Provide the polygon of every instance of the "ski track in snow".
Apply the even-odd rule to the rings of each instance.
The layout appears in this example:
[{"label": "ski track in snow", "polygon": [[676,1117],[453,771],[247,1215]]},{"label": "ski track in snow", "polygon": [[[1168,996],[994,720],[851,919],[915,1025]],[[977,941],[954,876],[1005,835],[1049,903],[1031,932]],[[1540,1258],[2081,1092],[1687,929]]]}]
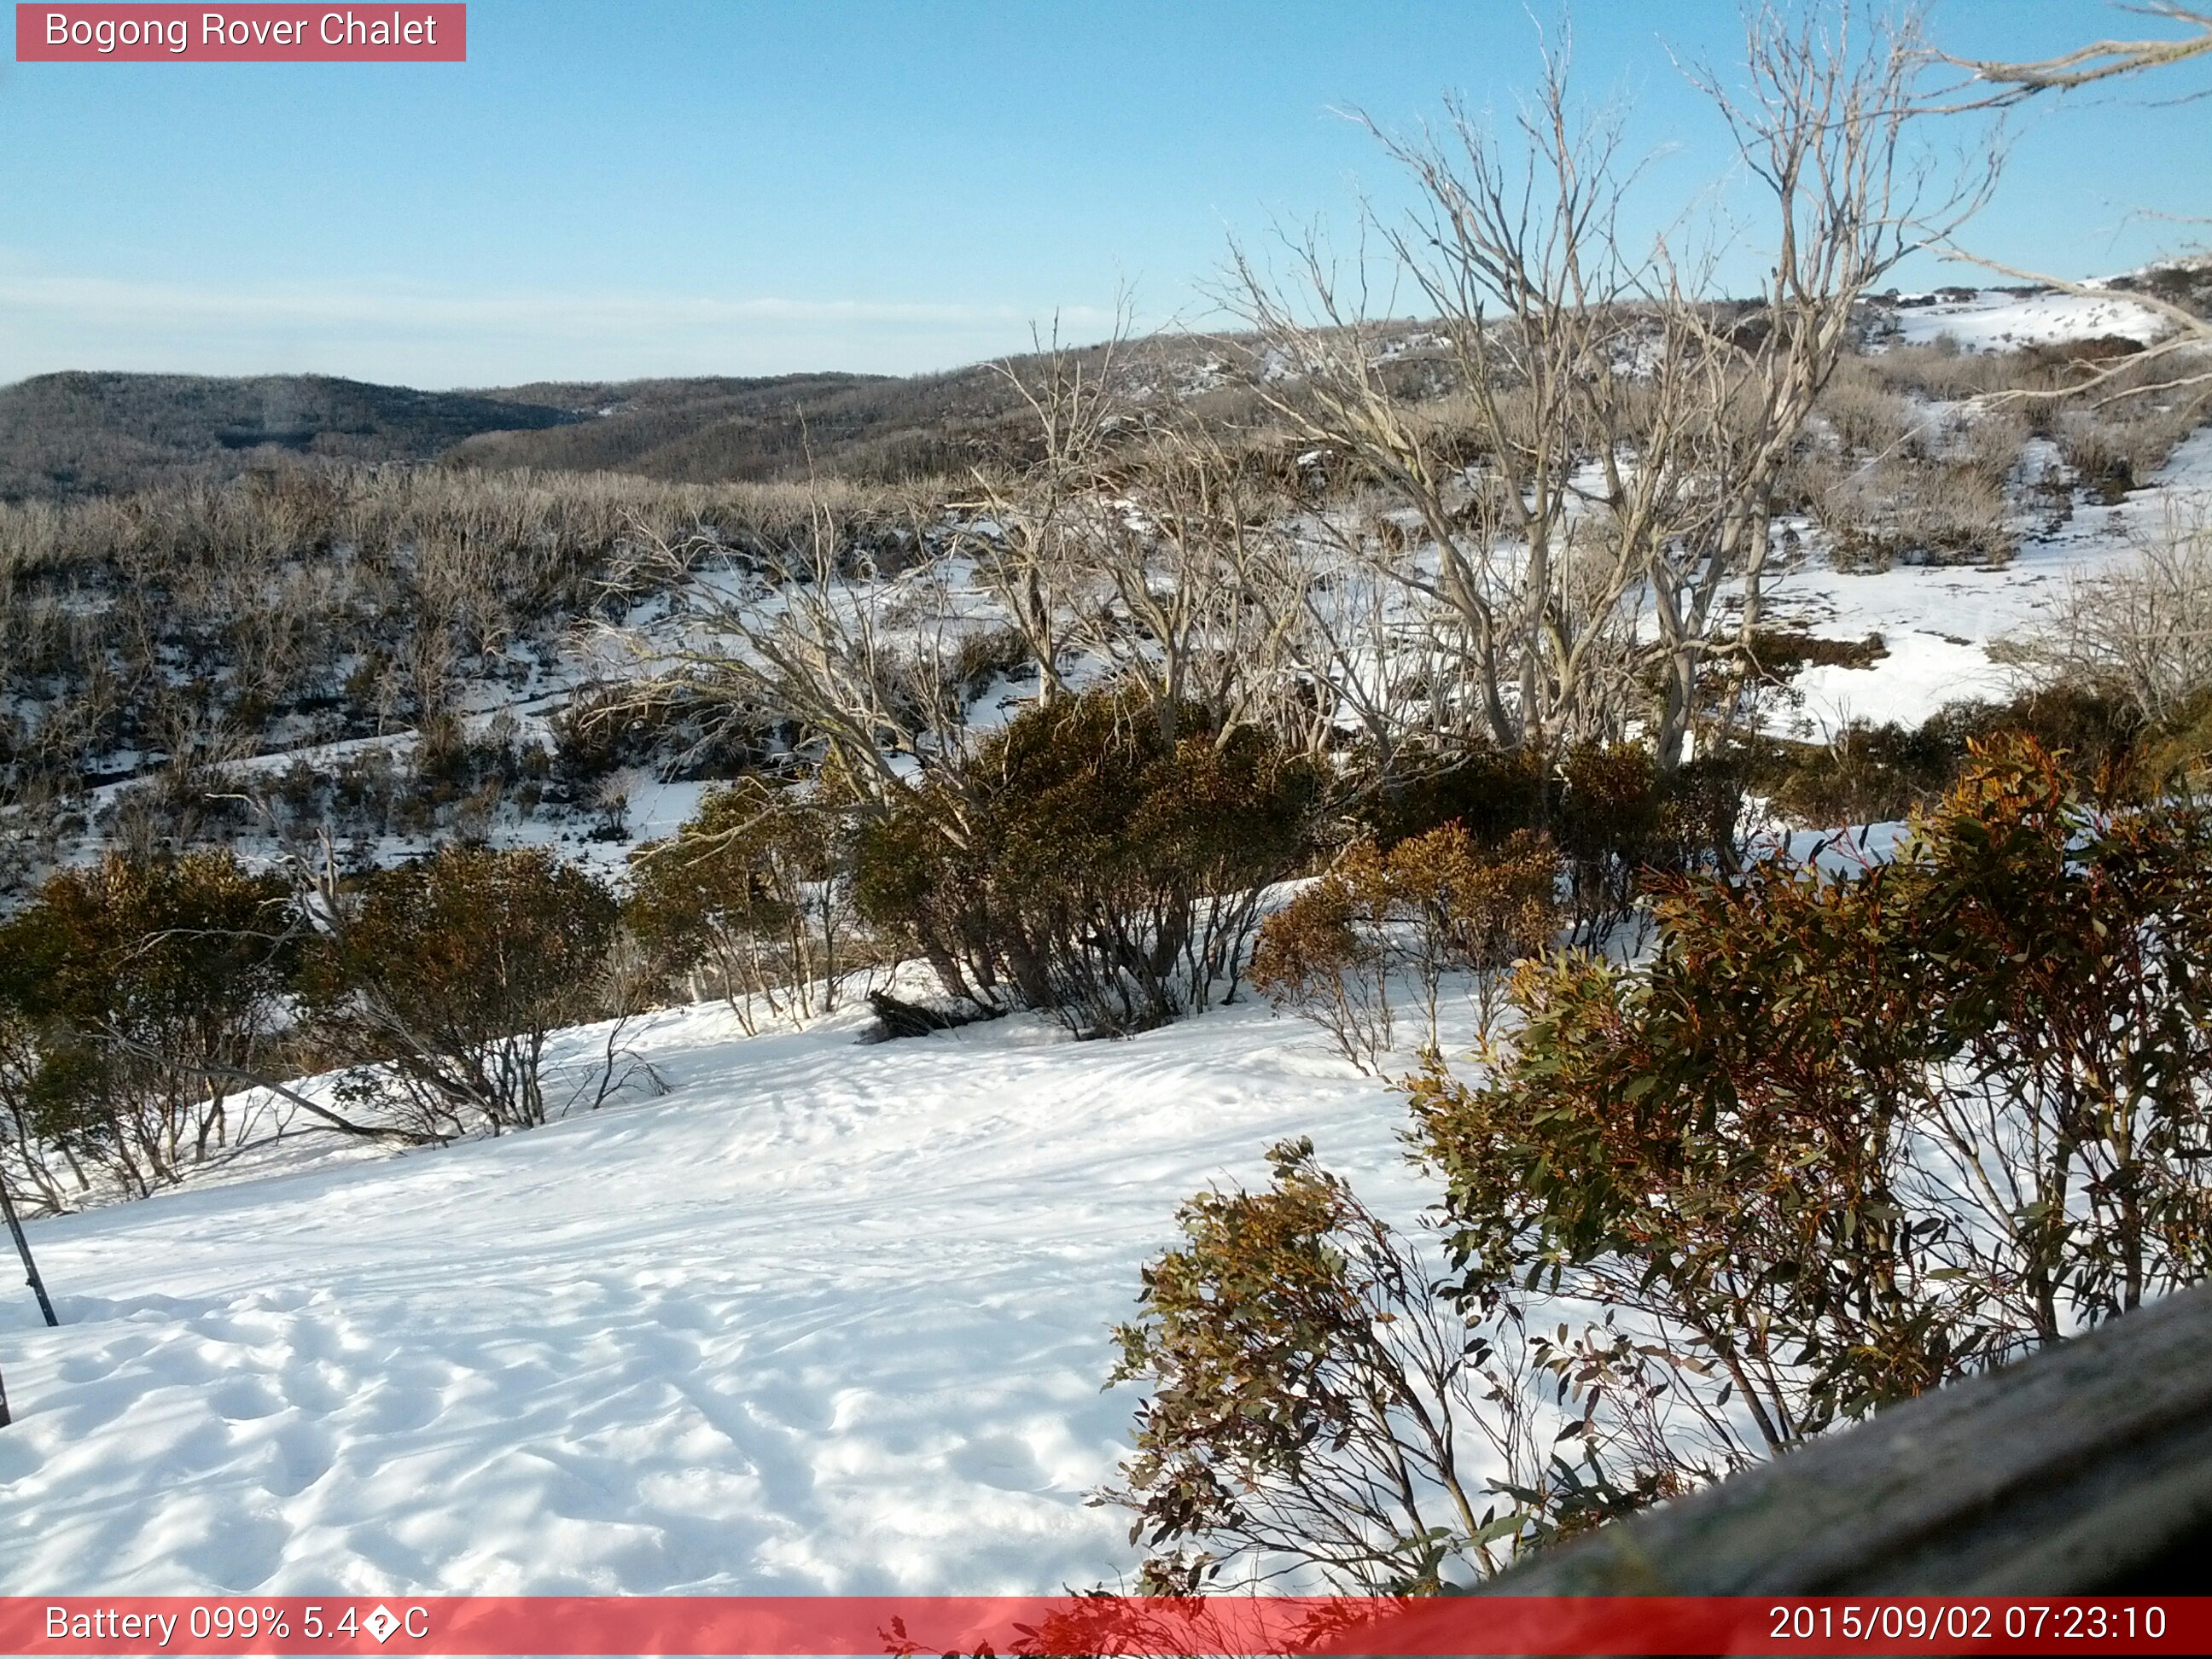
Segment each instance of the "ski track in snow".
[{"label": "ski track in snow", "polygon": [[1399,1100],[1328,1054],[1315,1028],[1245,1004],[1123,1042],[1073,1042],[1022,1016],[925,1039],[860,1046],[860,1014],[747,1040],[719,1009],[660,1016],[643,1043],[673,1092],[519,1135],[195,1190],[29,1224],[65,1324],[48,1332],[22,1291],[0,1304],[5,1382],[19,1421],[0,1435],[0,1589],[10,1593],[1054,1593],[1133,1566],[1123,1514],[1084,1503],[1122,1453],[1135,1391],[1100,1391],[1113,1359],[1109,1326],[1132,1313],[1139,1265],[1172,1238],[1175,1205],[1213,1180],[1261,1180],[1267,1145],[1303,1132],[1379,1206],[1409,1220],[1425,1198],[1398,1153]]}]

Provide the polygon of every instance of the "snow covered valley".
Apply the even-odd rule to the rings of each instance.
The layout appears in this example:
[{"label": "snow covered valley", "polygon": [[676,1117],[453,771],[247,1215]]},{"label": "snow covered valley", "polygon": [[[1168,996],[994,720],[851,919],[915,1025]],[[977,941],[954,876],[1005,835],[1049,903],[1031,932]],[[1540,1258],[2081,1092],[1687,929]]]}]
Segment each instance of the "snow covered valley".
[{"label": "snow covered valley", "polygon": [[[1254,1182],[1272,1142],[1302,1133],[1382,1212],[1411,1224],[1431,1196],[1401,1155],[1401,1100],[1249,994],[1234,1005],[1121,1042],[1074,1042],[1043,1015],[1018,1015],[915,1040],[870,1044],[865,1010],[749,1036],[719,1004],[655,1014],[631,1038],[667,1089],[522,1133],[392,1155],[324,1135],[258,1146],[151,1199],[31,1220],[28,1231],[64,1322],[47,1330],[27,1291],[0,1294],[0,1364],[15,1422],[0,1436],[0,1593],[1048,1593],[1114,1580],[1138,1565],[1125,1513],[1092,1501],[1125,1452],[1135,1391],[1103,1389],[1145,1263],[1174,1237],[1177,1204],[1206,1185]],[[1809,532],[1765,595],[1777,632],[1869,647],[1864,660],[1812,661],[1763,714],[1771,733],[1820,741],[1858,720],[1917,724],[1954,699],[2012,695],[2007,645],[2045,621],[2075,574],[2112,568],[2143,538],[2212,511],[2212,428],[2200,428],[2119,498],[2069,482],[2043,490],[2051,442],[2023,452],[2002,496],[2012,553],[1999,560],[1845,568]],[[624,829],[585,841],[580,823],[487,813],[494,843],[554,845],[618,877],[635,842],[669,834],[697,807],[704,783],[638,773]],[[866,594],[958,638],[988,621],[969,563],[891,576]],[[471,688],[465,719],[532,750],[550,742],[554,690],[483,682]],[[1899,331],[1909,345],[1986,314],[1985,345],[2062,312],[2002,299],[1923,307]],[[331,773],[349,745],[403,751],[421,734],[402,731],[244,759],[239,771]],[[977,732],[1004,723],[1021,690],[996,670],[981,674],[961,718]],[[362,836],[380,861],[422,850],[431,835]],[[93,859],[107,832],[90,820],[68,859]],[[562,662],[559,696],[587,683],[580,660]],[[652,619],[672,638],[686,622],[672,604]],[[252,860],[270,852],[249,833],[232,842]]]}]

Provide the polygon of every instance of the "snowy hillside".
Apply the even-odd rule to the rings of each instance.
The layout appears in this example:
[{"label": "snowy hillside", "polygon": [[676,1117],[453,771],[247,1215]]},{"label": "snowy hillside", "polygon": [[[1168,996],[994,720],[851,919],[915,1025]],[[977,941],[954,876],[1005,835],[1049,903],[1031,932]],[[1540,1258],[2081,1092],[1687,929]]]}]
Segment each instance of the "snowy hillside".
[{"label": "snowy hillside", "polygon": [[1215,1177],[1254,1180],[1273,1139],[1304,1132],[1375,1198],[1418,1205],[1394,1146],[1399,1103],[1325,1054],[1313,1028],[1241,1006],[1122,1043],[1073,1043],[1033,1017],[921,1039],[858,1047],[859,1016],[802,1033],[738,1038],[726,1014],[702,1010],[663,1018],[644,1042],[672,1093],[520,1136],[176,1194],[31,1224],[33,1240],[66,1323],[45,1331],[26,1291],[0,1302],[13,1428],[0,1437],[0,1590],[565,1592],[1054,1592],[1134,1564],[1122,1517],[1083,1500],[1113,1470],[1133,1400],[1104,1393],[1110,1322],[1129,1316],[1139,1262],[1168,1240],[1176,1201]]},{"label": "snowy hillside", "polygon": [[2067,522],[2051,527],[2023,516],[2020,550],[2009,562],[1990,567],[1899,564],[1880,572],[1843,572],[1816,558],[1772,586],[1768,611],[1773,622],[1842,641],[1880,635],[1887,653],[1868,666],[1816,665],[1802,670],[1791,684],[1801,701],[1774,723],[1800,735],[1823,737],[1853,720],[1916,725],[1949,701],[1978,698],[2001,702],[2018,690],[2012,672],[1990,656],[1993,643],[2030,629],[2075,579],[2128,556],[2136,538],[2158,532],[2171,519],[2212,516],[2212,428],[2188,438],[2150,483],[2113,505],[2078,499]]},{"label": "snowy hillside", "polygon": [[1905,296],[1885,307],[1894,319],[1898,338],[1907,344],[1928,344],[1947,337],[1969,351],[2000,350],[2103,337],[2122,337],[2148,344],[2170,331],[2170,325],[2156,311],[2118,294],[2077,294],[2057,290],[1947,289],[1936,295]]},{"label": "snowy hillside", "polygon": [[[635,1040],[669,1090],[521,1135],[392,1156],[325,1139],[289,1139],[156,1197],[30,1224],[64,1325],[45,1330],[27,1294],[0,1296],[0,1364],[17,1423],[0,1437],[0,1592],[1054,1592],[1133,1568],[1124,1516],[1086,1501],[1115,1472],[1135,1399],[1101,1389],[1144,1262],[1171,1239],[1177,1203],[1211,1182],[1251,1182],[1271,1141],[1303,1133],[1377,1206],[1410,1221],[1426,1198],[1399,1153],[1403,1103],[1332,1055],[1314,1028],[1248,1001],[1120,1042],[1073,1042],[1042,1015],[1020,1015],[915,1041],[863,1045],[864,1013],[747,1038],[718,1006],[656,1015]],[[2212,428],[2115,495],[2063,463],[2051,437],[2008,439],[1988,488],[2009,557],[1932,564],[1921,544],[1845,569],[1839,526],[1797,518],[1766,591],[1770,629],[1878,647],[1863,665],[1808,665],[1765,716],[1772,732],[1820,739],[1856,719],[1917,723],[1952,700],[2013,694],[1999,642],[2032,626],[2075,574],[2107,566],[2172,516],[2212,513]],[[715,568],[633,606],[635,660],[573,635],[510,683],[478,676],[447,711],[461,736],[542,758],[557,750],[562,711],[605,681],[712,640]],[[935,554],[901,567],[857,561],[823,585],[895,647],[989,645],[995,619],[971,556]],[[614,878],[637,843],[675,832],[708,786],[625,762],[623,811],[594,830],[581,793],[554,812],[490,789],[479,828],[492,844],[543,843]],[[2122,298],[1992,293],[1896,308],[1900,340],[1987,349],[2157,331],[2151,313]],[[1385,640],[1409,602],[1320,532],[1369,535],[1361,501],[1329,501],[1276,523],[1316,574],[1310,593],[1346,638],[1370,610]],[[423,734],[405,728],[210,762],[229,782],[321,777],[372,755],[414,766]],[[1036,681],[982,653],[944,689],[969,734],[1001,726]],[[1931,474],[1972,417],[1962,398],[1891,397]],[[356,836],[362,863],[395,861],[447,836],[428,821]],[[57,843],[64,860],[95,858],[112,833],[96,811]],[[1838,446],[1838,478],[1869,477],[1893,457]],[[1073,690],[1097,683],[1109,665],[1098,653],[1062,665]],[[274,847],[251,826],[228,842],[257,860]],[[746,578],[761,612],[783,601],[766,578]],[[132,785],[90,792],[106,810]]]}]

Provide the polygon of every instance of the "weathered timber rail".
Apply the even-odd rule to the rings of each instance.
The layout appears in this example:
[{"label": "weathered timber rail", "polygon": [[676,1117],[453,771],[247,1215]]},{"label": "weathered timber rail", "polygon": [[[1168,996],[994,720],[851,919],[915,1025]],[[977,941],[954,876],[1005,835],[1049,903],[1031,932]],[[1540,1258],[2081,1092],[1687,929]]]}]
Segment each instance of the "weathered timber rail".
[{"label": "weathered timber rail", "polygon": [[1491,1581],[1477,1593],[1514,1595],[2002,1595],[2202,1592],[2212,1588],[2212,1285],[2157,1302],[2054,1350],[1911,1401],[1693,1497],[1560,1547]]}]

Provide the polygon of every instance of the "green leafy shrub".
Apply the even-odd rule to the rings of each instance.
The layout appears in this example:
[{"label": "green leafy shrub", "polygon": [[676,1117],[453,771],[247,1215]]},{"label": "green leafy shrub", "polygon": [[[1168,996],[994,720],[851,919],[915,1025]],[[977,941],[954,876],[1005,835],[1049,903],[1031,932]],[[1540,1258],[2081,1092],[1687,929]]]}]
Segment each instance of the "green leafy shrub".
[{"label": "green leafy shrub", "polygon": [[[2212,811],[2172,799],[2106,811],[2031,738],[1984,744],[1891,861],[1835,870],[1778,859],[1671,878],[1658,890],[1659,951],[1634,969],[1573,953],[1522,966],[1513,986],[1521,1029],[1487,1076],[1464,1081],[1435,1061],[1407,1085],[1417,1161],[1444,1184],[1437,1218],[1450,1266],[1437,1275],[1299,1149],[1280,1150],[1267,1191],[1200,1196],[1183,1212],[1184,1242],[1151,1267],[1117,1376],[1152,1385],[1123,1491],[1169,1588],[1188,1588],[1237,1560],[1316,1566],[1340,1584],[1420,1586],[1704,1483],[1901,1399],[2063,1340],[2212,1273]],[[1504,1467],[1477,1498],[1469,1455]]]},{"label": "green leafy shrub", "polygon": [[2164,738],[2122,697],[2083,686],[2059,686],[2023,694],[2008,703],[1951,703],[1917,727],[1852,722],[1825,745],[1771,745],[1749,769],[1774,813],[1786,823],[1814,829],[1899,820],[1939,800],[1973,763],[1973,746],[2012,736],[2027,737],[2063,760],[2071,775],[2099,801],[2138,800],[2166,782],[2177,769]]},{"label": "green leafy shrub", "polygon": [[105,1171],[126,1190],[142,1194],[179,1178],[244,1133],[230,1111],[246,1073],[271,1048],[285,1021],[284,999],[295,956],[295,915],[282,883],[249,872],[227,852],[198,852],[179,859],[139,860],[111,854],[95,866],[57,872],[0,933],[0,1019],[10,1027],[0,1083],[23,1155],[35,1163],[40,1143],[55,1149],[85,1188],[87,1165]]},{"label": "green leafy shrub", "polygon": [[548,1040],[554,1031],[608,1012],[603,976],[616,933],[617,901],[601,883],[540,848],[501,851],[450,845],[416,863],[368,875],[356,889],[331,894],[325,932],[307,956],[301,979],[302,999],[329,1061],[353,1067],[349,1092],[379,1103],[416,1135],[440,1139],[532,1127],[567,1110],[600,1104],[618,1084],[622,1062],[611,1030],[602,1054],[580,1066],[575,1080],[549,1093]]},{"label": "green leafy shrub", "polygon": [[1478,746],[1448,758],[1401,757],[1388,784],[1364,786],[1353,775],[1352,819],[1386,849],[1402,840],[1455,823],[1480,847],[1498,848],[1520,831],[1546,832],[1557,848],[1568,876],[1570,915],[1581,940],[1593,944],[1635,912],[1640,882],[1646,872],[1674,873],[1701,867],[1733,868],[1740,857],[1745,768],[1732,754],[1698,758],[1663,774],[1646,746],[1625,743],[1576,744],[1549,767],[1533,754]]},{"label": "green leafy shrub", "polygon": [[1480,1088],[1432,1073],[1413,1089],[1422,1150],[1446,1178],[1462,1294],[1487,1293],[1537,1267],[1560,1292],[1636,1316],[1674,1356],[1680,1404],[1703,1426],[1699,1462],[1741,1462],[1957,1375],[2050,1342],[2203,1276],[2212,1263],[2212,1197],[2193,1161],[2212,1130],[2212,821],[2193,808],[2162,805],[2110,817],[2085,806],[2047,752],[2024,738],[1984,753],[1893,862],[1842,878],[1784,861],[1759,865],[1738,882],[1686,880],[1662,901],[1663,949],[1642,974],[1576,960],[1529,971],[1519,992],[1525,1020],[1511,1063]]},{"label": "green leafy shrub", "polygon": [[1477,1309],[1431,1293],[1433,1268],[1408,1239],[1376,1214],[1300,1140],[1274,1146],[1267,1189],[1198,1194],[1178,1213],[1182,1241],[1144,1269],[1139,1318],[1116,1330],[1122,1355],[1109,1381],[1147,1384],[1120,1486],[1106,1496],[1133,1514],[1130,1539],[1149,1551],[1139,1589],[1157,1595],[1192,1595],[1243,1563],[1267,1572],[1296,1562],[1318,1570],[1337,1590],[1368,1595],[1434,1593],[1453,1578],[1494,1570],[1527,1550],[1668,1494],[1656,1484],[1626,1492],[1613,1483],[1607,1463],[1621,1449],[1606,1427],[1559,1433],[1544,1407],[1551,1401],[1584,1403],[1594,1370],[1620,1368],[1603,1345],[1533,1329],[1503,1297]]},{"label": "green leafy shrub", "polygon": [[1350,851],[1336,867],[1261,923],[1249,969],[1253,986],[1280,1012],[1293,1012],[1322,1026],[1347,1060],[1361,1071],[1379,1071],[1394,1042],[1395,1018],[1389,980],[1395,963],[1387,933],[1389,896],[1372,845],[1363,842]]},{"label": "green leafy shrub", "polygon": [[1355,843],[1323,877],[1262,923],[1252,956],[1251,981],[1278,1007],[1310,1018],[1328,1030],[1341,1053],[1363,1070],[1379,1070],[1392,1043],[1395,1017],[1391,998],[1394,975],[1407,978],[1426,1016],[1428,1043],[1437,1042],[1440,989],[1447,974],[1468,974],[1483,1030],[1488,1030],[1501,971],[1549,945],[1560,923],[1557,855],[1542,837],[1518,830],[1495,851],[1485,851],[1462,827],[1453,824],[1401,840],[1385,853],[1370,842]]},{"label": "green leafy shrub", "polygon": [[856,847],[856,892],[863,915],[875,925],[908,938],[928,957],[951,994],[996,1007],[1010,999],[1054,1012],[1080,1035],[1121,1034],[1152,1027],[1234,992],[1266,885],[1289,872],[1306,853],[1324,781],[1317,769],[1252,726],[1216,733],[1189,717],[1171,738],[1149,711],[1108,690],[1031,708],[983,744],[956,775],[916,786],[892,811],[863,826]]},{"label": "green leafy shrub", "polygon": [[1733,871],[1740,864],[1745,769],[1739,757],[1723,754],[1699,757],[1662,775],[1649,750],[1638,744],[1587,744],[1571,749],[1558,768],[1551,830],[1568,872],[1570,913],[1579,942],[1594,947],[1638,912],[1640,894],[1650,881],[1700,870]]},{"label": "green leafy shrub", "polygon": [[852,877],[839,817],[830,806],[750,777],[709,793],[677,836],[635,854],[624,920],[663,975],[686,978],[694,994],[712,986],[751,1031],[756,1007],[775,1017],[803,1019],[836,1008],[845,980],[866,957],[852,896]]},{"label": "green leafy shrub", "polygon": [[1553,787],[1540,758],[1530,752],[1478,744],[1449,757],[1402,756],[1387,783],[1368,789],[1354,789],[1359,799],[1352,815],[1364,830],[1385,849],[1401,839],[1456,823],[1480,843],[1493,846],[1518,830],[1541,829],[1548,820]]}]

